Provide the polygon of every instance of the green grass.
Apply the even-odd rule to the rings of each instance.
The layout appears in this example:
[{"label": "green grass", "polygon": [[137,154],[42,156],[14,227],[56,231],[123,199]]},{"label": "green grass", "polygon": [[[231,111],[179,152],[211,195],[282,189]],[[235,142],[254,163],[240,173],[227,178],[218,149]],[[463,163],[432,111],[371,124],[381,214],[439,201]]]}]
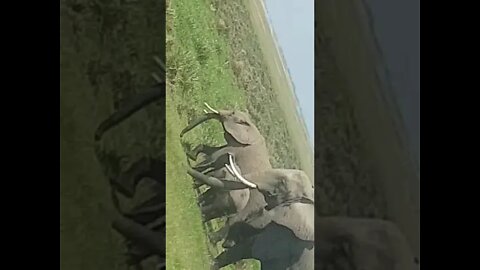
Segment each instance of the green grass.
[{"label": "green grass", "polygon": [[178,137],[179,131],[179,124],[183,124],[169,102],[167,109],[167,117],[169,120],[167,124],[167,137],[169,141],[166,151],[167,159],[167,194],[166,198],[167,204],[167,269],[209,269],[210,259],[206,244],[207,240],[201,222],[199,209],[195,202],[195,194],[192,188],[191,180],[186,176],[184,166],[185,158],[181,146],[178,141],[175,143],[173,138]]},{"label": "green grass", "polygon": [[[217,221],[204,228],[201,221],[199,208],[196,203],[196,194],[192,187],[192,181],[185,171],[186,158],[179,140],[179,133],[192,117],[202,114],[204,107],[203,102],[208,102],[211,106],[219,108],[236,108],[242,110],[246,110],[246,96],[236,84],[233,72],[229,67],[230,48],[226,39],[217,32],[215,16],[209,8],[207,2],[200,0],[190,1],[172,1],[167,11],[167,77],[168,81],[167,118],[167,267],[174,269],[209,269],[210,256],[215,256],[222,250],[217,247],[213,247],[207,242],[205,232],[218,229],[223,221]],[[210,121],[195,129],[186,135],[186,141],[193,144],[204,143],[211,145],[220,145],[223,140],[223,131],[220,125],[214,121]],[[234,269],[238,267],[246,269],[258,269],[258,263],[252,260],[248,260],[235,266],[231,266],[225,269]]]}]

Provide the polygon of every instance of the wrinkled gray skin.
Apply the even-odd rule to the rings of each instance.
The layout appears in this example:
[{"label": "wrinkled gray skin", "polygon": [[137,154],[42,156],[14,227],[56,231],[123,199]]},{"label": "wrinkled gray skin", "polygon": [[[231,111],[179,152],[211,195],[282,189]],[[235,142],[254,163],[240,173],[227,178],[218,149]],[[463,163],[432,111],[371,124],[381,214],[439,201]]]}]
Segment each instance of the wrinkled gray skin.
[{"label": "wrinkled gray skin", "polygon": [[[419,265],[416,263],[415,258],[405,237],[396,225],[392,222],[378,219],[339,217],[317,217],[315,223],[317,241],[321,246],[322,251],[317,253],[322,257],[319,261],[327,263],[332,261],[339,251],[348,259],[350,264],[356,269],[381,270],[410,270],[419,269]],[[316,265],[316,268],[324,270],[323,265]]]},{"label": "wrinkled gray skin", "polygon": [[[244,221],[232,224],[231,230],[246,237],[216,258],[212,269],[218,269],[243,259],[253,258],[260,261],[263,269],[273,269],[280,270],[285,269],[314,270],[314,193],[309,178],[303,171],[287,169],[271,169],[264,171],[247,174],[243,177],[257,186],[250,190],[258,190],[265,198],[266,204],[264,209],[248,216]],[[207,176],[195,170],[188,169],[189,174],[208,185],[227,190],[247,188],[243,183],[227,181]]]},{"label": "wrinkled gray skin", "polygon": [[[242,210],[246,205],[250,196],[250,190],[246,189],[242,189],[227,191],[213,187],[201,194],[198,199],[200,208],[204,218],[204,222],[220,217],[234,214]],[[225,167],[207,175],[231,181],[236,181],[235,176],[231,175]],[[241,171],[239,167],[237,165],[237,170]]]},{"label": "wrinkled gray skin", "polygon": [[[232,110],[217,110],[218,113],[208,113],[192,121],[180,134],[181,137],[193,128],[210,119],[215,119],[221,122],[224,130],[224,137],[227,143],[223,146],[219,147],[212,147],[204,145],[200,145],[186,155],[195,160],[200,153],[208,158],[193,168],[202,171],[209,169],[213,171],[208,175],[220,178],[227,178],[232,176],[225,176],[225,170],[223,166],[227,161],[228,153],[233,154],[237,165],[241,168],[242,173],[249,173],[271,169],[269,155],[264,138],[247,114],[243,112]],[[205,217],[204,221],[225,216],[226,213],[230,214],[239,212],[245,208],[244,213],[234,219],[240,220],[247,214],[255,210],[262,208],[265,203],[263,196],[254,191],[255,194],[246,196],[245,192],[219,191],[215,196],[215,207],[214,205],[215,212],[210,211]],[[222,239],[227,234],[229,221],[226,226],[217,233],[212,235],[212,241],[216,243]],[[213,195],[218,189],[214,188],[207,195]]]},{"label": "wrinkled gray skin", "polygon": [[241,168],[243,173],[249,173],[272,168],[269,159],[269,155],[264,138],[246,113],[232,110],[217,110],[219,113],[208,113],[192,121],[180,134],[181,138],[186,133],[198,125],[210,119],[215,119],[221,122],[224,129],[224,137],[226,141],[226,145],[218,147],[212,147],[204,145],[200,145],[186,155],[195,160],[198,154],[202,153],[206,154],[207,159],[196,166],[194,169],[201,171],[211,168],[215,170],[221,169],[227,161],[227,154],[230,153],[235,156],[236,164]]}]

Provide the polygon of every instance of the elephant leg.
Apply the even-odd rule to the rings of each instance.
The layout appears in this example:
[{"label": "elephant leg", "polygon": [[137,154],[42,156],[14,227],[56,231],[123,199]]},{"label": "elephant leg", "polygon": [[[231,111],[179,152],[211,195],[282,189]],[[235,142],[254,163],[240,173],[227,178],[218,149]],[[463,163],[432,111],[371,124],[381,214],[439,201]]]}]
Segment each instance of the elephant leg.
[{"label": "elephant leg", "polygon": [[230,203],[230,199],[228,193],[220,192],[215,193],[215,198],[213,202],[207,206],[202,207],[202,213],[204,213],[205,218],[205,222],[217,218],[219,218],[232,213],[235,211],[234,207],[235,206]]},{"label": "elephant leg", "polygon": [[201,211],[203,216],[203,222],[207,222],[214,219],[222,217],[224,215],[222,211],[213,203],[212,204],[204,206],[201,207]]},{"label": "elephant leg", "polygon": [[219,269],[226,266],[237,262],[241,260],[246,259],[252,258],[252,249],[254,238],[249,238],[241,243],[236,245],[229,249],[223,252],[215,258],[214,263],[213,269]]},{"label": "elephant leg", "polygon": [[219,191],[212,188],[211,188],[209,189],[198,196],[198,198],[199,204],[204,205],[208,205],[213,203],[215,199],[216,193]]},{"label": "elephant leg", "polygon": [[192,150],[186,153],[189,158],[193,160],[197,160],[197,156],[201,153],[202,153],[208,156],[212,155],[215,152],[226,146],[215,147],[202,144],[201,144],[197,146]]}]

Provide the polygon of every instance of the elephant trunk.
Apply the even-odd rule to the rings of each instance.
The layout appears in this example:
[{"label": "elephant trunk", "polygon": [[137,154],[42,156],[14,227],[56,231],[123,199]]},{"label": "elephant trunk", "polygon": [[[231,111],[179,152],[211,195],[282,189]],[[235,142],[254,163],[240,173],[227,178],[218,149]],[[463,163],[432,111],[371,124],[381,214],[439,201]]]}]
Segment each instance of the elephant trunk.
[{"label": "elephant trunk", "polygon": [[206,114],[201,116],[193,120],[188,126],[183,129],[180,135],[181,138],[185,133],[186,133],[202,123],[213,118],[219,119],[219,114],[213,113],[208,113]]},{"label": "elephant trunk", "polygon": [[137,96],[128,104],[125,107],[121,108],[100,124],[95,133],[94,137],[95,141],[99,141],[102,137],[104,133],[124,120],[145,106],[159,99],[165,98],[165,87],[164,83],[155,86],[151,88],[144,93],[142,93]]},{"label": "elephant trunk", "polygon": [[165,241],[164,236],[160,233],[156,233],[151,230],[129,219],[122,216],[118,216],[112,223],[112,227],[126,238],[135,243],[142,245],[146,248],[150,250],[154,253],[160,256],[165,256]]}]

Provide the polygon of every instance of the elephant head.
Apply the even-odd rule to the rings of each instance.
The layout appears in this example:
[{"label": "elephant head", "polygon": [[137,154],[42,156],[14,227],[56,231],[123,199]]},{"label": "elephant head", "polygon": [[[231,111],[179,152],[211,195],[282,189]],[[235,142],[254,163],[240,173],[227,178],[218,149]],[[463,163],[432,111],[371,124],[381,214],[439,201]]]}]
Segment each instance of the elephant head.
[{"label": "elephant head", "polygon": [[188,170],[189,174],[208,185],[228,190],[249,188],[258,190],[265,196],[265,200],[267,204],[265,214],[260,218],[252,221],[251,226],[258,228],[262,228],[268,225],[271,221],[289,228],[294,232],[297,237],[303,240],[314,241],[314,193],[311,182],[306,173],[300,170],[288,169],[271,169],[242,176],[238,171],[232,155],[229,155],[230,165],[226,164],[227,169],[232,172],[239,181],[227,181],[212,177],[207,176],[190,168]]},{"label": "elephant head", "polygon": [[185,133],[189,131],[198,125],[210,119],[216,119],[221,122],[225,131],[226,135],[227,142],[233,140],[240,144],[247,145],[254,144],[263,138],[256,126],[255,126],[247,113],[235,110],[218,110],[211,108],[206,102],[205,105],[210,111],[205,110],[206,114],[194,120],[184,129],[182,131],[180,135],[182,137]]}]

